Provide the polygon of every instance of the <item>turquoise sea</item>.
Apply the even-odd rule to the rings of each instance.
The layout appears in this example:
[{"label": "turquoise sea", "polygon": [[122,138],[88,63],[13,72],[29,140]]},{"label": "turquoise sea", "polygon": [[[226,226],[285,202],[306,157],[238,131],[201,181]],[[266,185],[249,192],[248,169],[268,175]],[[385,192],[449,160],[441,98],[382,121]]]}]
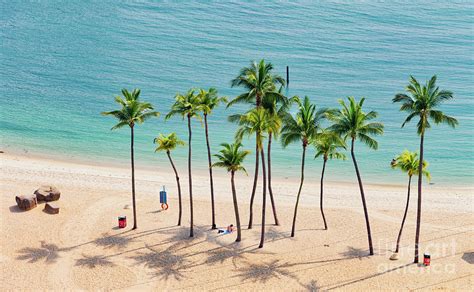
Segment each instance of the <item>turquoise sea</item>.
[{"label": "turquoise sea", "polygon": [[[111,132],[112,118],[102,117],[99,112],[115,109],[113,98],[123,88],[141,88],[143,99],[153,102],[159,111],[166,114],[175,94],[193,87],[217,87],[222,95],[233,97],[240,93],[240,89],[230,87],[230,80],[252,60],[264,58],[274,64],[278,73],[285,76],[285,67],[290,66],[290,83],[288,94],[307,95],[320,106],[335,107],[338,99],[349,95],[367,97],[366,107],[380,112],[379,120],[386,124],[385,135],[379,138],[379,151],[368,150],[363,144],[356,144],[357,155],[364,180],[374,183],[404,183],[407,177],[389,168],[390,160],[404,149],[417,150],[419,141],[414,123],[401,130],[404,115],[390,102],[395,93],[403,91],[411,73],[423,81],[437,73],[440,87],[455,92],[455,101],[443,106],[443,110],[459,119],[460,125],[455,131],[443,126],[431,128],[426,137],[426,156],[436,185],[471,185],[474,177],[474,1],[374,1],[230,2],[203,2],[61,1],[2,1],[0,18],[1,34],[0,82],[2,97],[0,117],[1,150],[52,155],[66,159],[76,159],[104,163],[129,163],[129,129]],[[168,161],[153,152],[153,138],[161,132],[175,131],[186,140],[187,125],[179,117],[166,122],[161,118],[147,122],[136,130],[137,164],[169,171]],[[273,161],[274,175],[281,177],[295,177],[299,175],[301,145],[294,145],[284,150],[275,142]],[[225,120],[229,114],[246,110],[245,105],[227,110],[220,108],[210,118],[212,149],[216,151],[220,142],[231,141],[236,127]],[[197,170],[207,168],[204,131],[199,122],[194,122],[194,165]],[[348,161],[330,163],[327,172],[331,180],[355,181],[352,162]],[[318,179],[322,161],[314,161],[310,150],[307,175],[308,179]],[[185,169],[186,152],[185,147],[174,154],[181,168]],[[254,159],[249,157],[246,167],[251,171]],[[247,142],[248,149],[253,149],[252,142]]]}]

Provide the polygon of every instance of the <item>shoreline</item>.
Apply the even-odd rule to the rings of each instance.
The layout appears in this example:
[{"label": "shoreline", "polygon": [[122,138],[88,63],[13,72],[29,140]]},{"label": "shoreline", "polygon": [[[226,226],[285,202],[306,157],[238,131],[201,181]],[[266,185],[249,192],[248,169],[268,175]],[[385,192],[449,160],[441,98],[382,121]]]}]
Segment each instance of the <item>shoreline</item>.
[{"label": "shoreline", "polygon": [[[2,170],[1,180],[8,180],[35,181],[39,184],[70,185],[79,185],[85,187],[119,190],[128,192],[130,188],[130,168],[126,166],[115,166],[100,164],[89,164],[82,162],[58,160],[32,155],[19,155],[0,153]],[[474,186],[468,187],[442,187],[424,184],[424,204],[439,210],[445,210],[448,205],[458,211],[470,211],[474,201]],[[156,197],[162,185],[166,185],[169,192],[174,197],[177,193],[175,176],[171,169],[135,167],[137,194],[144,195],[148,197]],[[384,206],[383,209],[403,209],[406,198],[406,185],[374,184],[365,183],[364,187],[369,208],[373,206]],[[343,182],[325,181],[324,186],[325,205],[331,208],[345,208],[358,209],[361,204],[359,190],[357,182]],[[275,177],[272,181],[272,185],[277,205],[293,206],[299,184],[299,179]],[[216,169],[213,173],[214,177],[215,199],[222,202],[231,202],[230,179],[226,171],[222,169]],[[301,205],[308,207],[319,207],[320,185],[319,179],[310,179],[311,175],[307,175],[303,188],[301,199]],[[207,171],[193,171],[193,187],[195,200],[209,201],[209,177]],[[245,176],[242,172],[236,175],[237,192],[242,204],[246,204],[251,192],[253,181],[253,175]],[[188,194],[187,173],[187,168],[178,166],[178,170],[180,177],[182,194],[185,198]],[[261,177],[257,186],[256,201],[261,200]],[[412,186],[412,199],[416,200],[416,186]],[[458,200],[463,200],[464,204],[459,204]]]},{"label": "shoreline", "polygon": [[[54,162],[85,167],[89,167],[110,168],[123,171],[130,170],[129,162],[122,161],[112,162],[108,158],[100,162],[96,162],[92,159],[86,159],[72,156],[66,157],[49,153],[42,153],[38,152],[32,153],[29,151],[15,151],[10,148],[3,148],[0,157],[4,157],[8,159],[13,159],[24,158],[34,160],[40,160],[46,162]],[[469,191],[474,195],[474,184],[464,183],[454,183],[450,185],[445,184],[441,185],[432,183],[428,183],[424,179],[424,187],[435,189],[455,190],[464,191]],[[154,172],[160,173],[170,171],[171,167],[168,162],[163,160],[164,163],[154,166],[142,163],[136,160],[135,165],[135,169],[139,171]],[[358,185],[355,174],[351,180],[336,180],[329,178],[325,178],[324,184],[329,186],[332,185],[339,185],[357,187],[358,189]],[[382,182],[378,183],[370,182],[364,182],[364,186],[368,186],[384,188],[386,187],[393,188],[406,188],[405,182],[396,183],[392,182]],[[315,184],[319,185],[320,177],[320,173],[315,173],[307,172],[305,175],[305,184]],[[299,176],[289,177],[283,177],[272,172],[272,182],[277,181],[281,182],[299,180]],[[208,167],[193,167],[193,175],[204,178],[208,176]],[[213,170],[214,177],[224,177],[221,170]],[[180,176],[187,174],[187,169],[181,165],[177,165],[178,169],[182,169]],[[249,176],[253,176],[253,172],[248,167]],[[412,189],[416,185],[412,183]]]}]

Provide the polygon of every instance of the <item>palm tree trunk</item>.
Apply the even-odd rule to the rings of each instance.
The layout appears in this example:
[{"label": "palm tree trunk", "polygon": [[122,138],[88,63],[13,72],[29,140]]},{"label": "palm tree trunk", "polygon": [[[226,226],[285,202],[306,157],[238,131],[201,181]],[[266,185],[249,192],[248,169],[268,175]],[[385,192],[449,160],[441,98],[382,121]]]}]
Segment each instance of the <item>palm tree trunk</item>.
[{"label": "palm tree trunk", "polygon": [[351,155],[354,165],[356,172],[357,177],[360,190],[361,196],[364,212],[367,230],[369,247],[369,254],[372,255],[374,254],[373,249],[372,239],[368,213],[363,186],[356,159],[354,153],[354,148],[355,138],[352,138],[351,149]]},{"label": "palm tree trunk", "polygon": [[254,179],[251,196],[250,202],[250,206],[249,219],[248,229],[252,229],[253,219],[253,206],[255,195],[257,184],[258,177],[259,159],[259,148],[257,143],[256,148],[256,155],[255,170]]},{"label": "palm tree trunk", "polygon": [[412,177],[413,176],[409,175],[408,186],[407,196],[407,200],[404,215],[401,224],[400,230],[397,239],[395,254],[399,252],[399,245],[402,233],[402,232],[406,218],[409,205],[410,198],[410,194],[411,182]]},{"label": "palm tree trunk", "polygon": [[134,127],[132,124],[131,129],[131,165],[132,185],[132,196],[133,214],[134,222],[132,230],[136,229],[137,227],[136,207],[136,203],[135,186],[135,181],[134,162]]},{"label": "palm tree trunk", "polygon": [[182,204],[181,191],[180,182],[177,170],[174,164],[170,154],[170,152],[169,150],[166,152],[173,169],[175,174],[177,185],[178,190],[179,208],[178,224],[176,225],[180,226],[181,225],[182,211]]},{"label": "palm tree trunk", "polygon": [[[258,133],[256,133],[256,157],[255,170],[254,179],[251,196],[250,202],[250,206],[249,219],[248,229],[252,229],[253,219],[253,204],[255,196],[256,189],[258,178],[259,157],[258,137]],[[261,99],[259,95],[260,94],[256,94],[256,106],[257,110],[260,107]]]},{"label": "palm tree trunk", "polygon": [[211,153],[209,140],[208,127],[207,118],[207,114],[204,114],[205,132],[207,148],[208,159],[209,169],[210,181],[211,199],[212,219],[212,229],[216,229],[215,216],[215,211],[214,194],[213,179],[212,170],[212,166]]},{"label": "palm tree trunk", "polygon": [[192,145],[191,146],[192,139],[191,118],[188,114],[187,119],[188,117],[188,166],[189,186],[190,206],[190,237],[194,237],[193,228],[193,207],[192,188],[192,174],[191,165]]},{"label": "palm tree trunk", "polygon": [[323,185],[325,170],[326,165],[327,161],[327,158],[324,158],[323,166],[321,175],[320,188],[320,209],[324,224],[324,229],[326,230],[328,229],[324,213],[323,208]]},{"label": "palm tree trunk", "polygon": [[259,248],[263,248],[264,243],[265,231],[265,224],[266,204],[266,174],[265,163],[263,147],[261,147],[261,161],[262,165],[263,183],[263,191],[262,210],[262,214],[261,233],[261,238],[259,246]]},{"label": "palm tree trunk", "polygon": [[293,221],[292,226],[291,237],[294,237],[295,235],[296,221],[298,206],[301,192],[304,180],[304,171],[305,161],[306,145],[303,145],[302,157],[301,168],[301,176],[299,189],[298,191],[297,198],[295,206]]},{"label": "palm tree trunk", "polygon": [[272,136],[272,132],[270,132],[268,138],[268,148],[267,152],[268,168],[268,188],[271,201],[272,208],[275,224],[275,225],[279,226],[279,221],[277,216],[275,203],[274,200],[271,182],[271,148]]},{"label": "palm tree trunk", "polygon": [[419,242],[421,219],[421,214],[422,192],[422,183],[423,155],[423,148],[424,136],[424,132],[421,133],[420,144],[420,156],[419,160],[418,179],[418,190],[417,211],[416,229],[415,244],[415,250],[414,263],[418,263],[419,261]]},{"label": "palm tree trunk", "polygon": [[233,197],[234,209],[236,218],[237,232],[237,237],[236,242],[240,242],[241,240],[241,228],[239,212],[238,207],[236,191],[234,179],[235,172],[233,171],[231,171],[231,184]]}]

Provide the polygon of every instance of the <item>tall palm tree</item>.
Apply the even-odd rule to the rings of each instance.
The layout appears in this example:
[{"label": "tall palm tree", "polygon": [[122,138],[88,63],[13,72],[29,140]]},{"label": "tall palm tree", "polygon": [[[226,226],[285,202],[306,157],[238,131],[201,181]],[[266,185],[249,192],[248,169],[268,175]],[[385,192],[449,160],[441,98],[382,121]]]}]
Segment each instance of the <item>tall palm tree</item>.
[{"label": "tall palm tree", "polygon": [[263,144],[264,137],[264,133],[268,132],[268,129],[272,127],[276,130],[276,126],[271,119],[270,120],[266,110],[262,108],[252,110],[246,114],[241,116],[239,123],[240,127],[236,134],[236,139],[241,140],[244,135],[249,136],[255,134],[256,138],[257,149],[260,153],[262,166],[263,182],[262,218],[261,233],[261,238],[259,248],[262,248],[264,244],[265,226],[266,200],[266,181],[267,183],[266,173],[264,153]]},{"label": "tall palm tree", "polygon": [[208,159],[208,163],[210,179],[211,200],[212,218],[212,229],[216,229],[215,216],[214,190],[212,170],[212,165],[210,145],[209,139],[208,124],[207,118],[218,105],[222,102],[226,103],[227,99],[224,97],[219,97],[216,88],[210,88],[209,90],[201,89],[199,91],[198,96],[200,100],[200,108],[203,114],[204,118],[205,132],[207,149]]},{"label": "tall palm tree", "polygon": [[[444,102],[454,98],[453,93],[447,90],[441,90],[436,85],[436,75],[435,75],[423,86],[411,75],[409,84],[406,88],[407,94],[399,93],[391,100],[395,103],[402,103],[399,111],[406,111],[408,115],[402,125],[402,127],[416,117],[418,117],[417,132],[420,137],[420,155],[419,160],[423,161],[424,152],[423,150],[424,138],[426,130],[431,127],[430,121],[436,124],[446,124],[454,128],[459,122],[454,118],[446,115],[441,111],[436,109]],[[418,184],[417,219],[415,242],[415,250],[414,263],[418,263],[419,257],[418,251],[421,220],[422,183],[422,165],[420,163],[418,173]]]},{"label": "tall palm tree", "polygon": [[172,105],[171,110],[166,116],[166,119],[168,119],[175,115],[180,115],[187,118],[188,130],[188,173],[189,185],[190,207],[190,237],[194,237],[193,222],[193,208],[192,185],[192,170],[191,166],[192,150],[192,136],[191,119],[194,117],[200,120],[201,118],[199,114],[200,110],[200,101],[197,95],[195,95],[195,89],[190,89],[187,93],[183,94],[178,93],[175,97],[175,103]]},{"label": "tall palm tree", "polygon": [[[394,169],[398,169],[405,173],[407,173],[408,177],[408,185],[407,198],[406,205],[399,233],[397,239],[395,254],[399,252],[399,245],[404,225],[406,218],[409,205],[410,198],[411,180],[413,175],[418,175],[419,160],[417,158],[417,153],[405,150],[391,162],[391,167]],[[423,162],[422,171],[424,176],[430,181],[430,174],[427,170],[428,164],[425,159]]]},{"label": "tall palm tree", "polygon": [[245,158],[250,152],[244,150],[240,150],[242,143],[238,140],[231,144],[224,143],[220,145],[223,147],[219,152],[221,153],[213,155],[218,158],[219,161],[213,164],[213,167],[221,167],[226,168],[231,175],[231,186],[233,197],[233,201],[236,220],[237,230],[237,235],[236,242],[241,242],[241,227],[237,199],[234,177],[236,171],[243,171],[247,174],[246,170],[242,165]]},{"label": "tall palm tree", "polygon": [[166,136],[160,133],[160,135],[154,139],[154,143],[159,145],[155,150],[155,152],[165,151],[175,174],[177,184],[178,192],[179,207],[178,226],[182,225],[181,224],[182,212],[182,202],[181,189],[179,177],[177,170],[173,161],[171,157],[171,151],[175,149],[176,147],[181,145],[185,145],[184,141],[180,140],[177,135],[177,134],[173,132],[167,135]]},{"label": "tall palm tree", "polygon": [[290,143],[301,142],[302,146],[301,172],[300,181],[294,212],[291,235],[291,237],[295,237],[297,211],[304,180],[304,171],[306,150],[308,145],[313,142],[317,135],[321,120],[322,120],[327,110],[323,109],[316,112],[316,106],[310,102],[310,98],[306,96],[302,101],[299,97],[295,99],[298,106],[298,111],[295,117],[289,115],[285,118],[283,127],[281,131],[281,140],[283,147],[287,147]]},{"label": "tall palm tree", "polygon": [[370,121],[378,116],[378,112],[372,111],[365,113],[362,108],[365,98],[363,98],[358,102],[352,97],[348,97],[349,102],[348,106],[343,100],[339,100],[342,109],[330,115],[330,116],[334,123],[330,128],[333,131],[337,134],[344,137],[344,140],[351,139],[351,155],[358,181],[364,212],[367,230],[369,249],[369,254],[373,256],[373,247],[370,226],[369,217],[367,209],[363,185],[355,156],[354,149],[356,139],[358,139],[370,148],[376,150],[378,147],[378,142],[370,136],[383,134],[384,127],[382,123]]},{"label": "tall palm tree", "polygon": [[346,149],[345,142],[336,134],[330,131],[323,130],[319,136],[315,139],[313,144],[316,150],[315,158],[322,157],[323,159],[323,164],[320,183],[320,209],[324,224],[325,231],[328,229],[326,220],[323,209],[323,187],[325,170],[328,159],[338,159],[345,160],[346,158],[345,154],[338,151],[341,148]]},{"label": "tall palm tree", "polygon": [[[247,103],[252,104],[256,109],[260,108],[263,100],[268,97],[272,97],[279,102],[283,101],[285,97],[277,89],[277,85],[284,86],[286,81],[280,76],[272,72],[274,68],[271,63],[266,63],[263,58],[260,62],[251,62],[250,66],[242,68],[238,76],[231,81],[231,87],[243,87],[246,91],[238,96],[228,103],[227,108],[238,103]],[[248,228],[251,230],[253,221],[253,205],[258,178],[259,166],[259,156],[260,152],[256,144],[256,154],[254,180],[252,190],[250,202],[250,215]],[[238,117],[237,119],[230,117],[229,121],[239,121]]]},{"label": "tall palm tree", "polygon": [[143,123],[146,120],[152,117],[158,117],[160,113],[152,110],[154,109],[151,103],[140,101],[139,97],[140,95],[140,89],[134,89],[131,93],[126,89],[122,89],[122,96],[116,96],[114,101],[122,107],[120,109],[108,112],[102,112],[102,115],[109,115],[115,117],[119,122],[111,129],[113,130],[121,128],[127,125],[130,127],[131,133],[131,165],[132,187],[132,194],[133,214],[134,222],[132,230],[137,228],[135,189],[134,153],[134,125]]},{"label": "tall palm tree", "polygon": [[[289,114],[288,112],[289,108],[294,100],[294,98],[288,100],[286,97],[281,98],[280,102],[277,102],[277,99],[273,96],[269,96],[263,100],[262,105],[267,111],[270,119],[272,119],[276,129],[276,132],[273,132],[273,128],[269,128],[268,134],[267,149],[268,180],[268,189],[272,207],[273,214],[275,225],[279,226],[279,221],[277,215],[275,202],[273,194],[271,175],[271,149],[272,141],[273,137],[277,138],[281,128],[282,120]],[[279,92],[281,93],[282,87],[281,87]]]}]

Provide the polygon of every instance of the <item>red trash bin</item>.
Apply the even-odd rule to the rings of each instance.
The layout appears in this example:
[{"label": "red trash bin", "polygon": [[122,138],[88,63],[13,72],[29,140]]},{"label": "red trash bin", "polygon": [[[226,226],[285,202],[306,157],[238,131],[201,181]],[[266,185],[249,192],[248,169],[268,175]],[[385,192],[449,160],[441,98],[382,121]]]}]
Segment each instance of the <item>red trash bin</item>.
[{"label": "red trash bin", "polygon": [[423,264],[426,266],[430,266],[430,254],[426,253],[424,255],[424,259]]},{"label": "red trash bin", "polygon": [[126,217],[127,216],[121,216],[119,217],[118,218],[119,228],[125,228],[127,224]]}]

